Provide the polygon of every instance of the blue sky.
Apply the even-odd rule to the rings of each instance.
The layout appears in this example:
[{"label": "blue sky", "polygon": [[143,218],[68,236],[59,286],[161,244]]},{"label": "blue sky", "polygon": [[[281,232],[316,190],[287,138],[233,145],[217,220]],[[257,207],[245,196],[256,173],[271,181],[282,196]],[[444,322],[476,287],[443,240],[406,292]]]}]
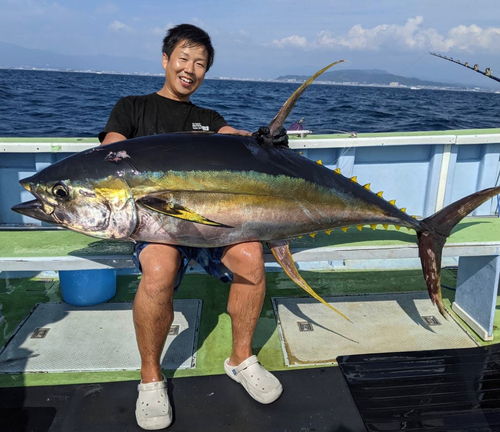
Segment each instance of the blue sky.
[{"label": "blue sky", "polygon": [[485,78],[461,67],[428,55],[431,50],[472,64],[478,63],[481,69],[491,67],[495,76],[500,76],[500,0],[379,0],[375,1],[359,0],[278,0],[241,2],[214,0],[186,1],[154,0],[126,1],[74,0],[47,1],[25,0],[0,0],[0,40],[29,48],[44,49],[63,54],[80,55],[102,54],[158,60],[158,72],[161,72],[161,40],[169,26],[185,22],[199,25],[211,34],[216,51],[215,65],[208,75],[247,78],[272,78],[287,73],[310,74],[326,64],[339,59],[347,59],[351,63],[340,67],[359,69],[384,69],[391,73],[449,82],[484,82]]}]

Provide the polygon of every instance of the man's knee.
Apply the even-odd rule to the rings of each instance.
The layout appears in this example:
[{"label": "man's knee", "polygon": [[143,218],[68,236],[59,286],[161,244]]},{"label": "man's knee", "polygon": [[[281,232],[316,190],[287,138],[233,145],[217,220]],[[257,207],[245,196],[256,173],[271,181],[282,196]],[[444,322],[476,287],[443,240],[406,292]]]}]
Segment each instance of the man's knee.
[{"label": "man's knee", "polygon": [[142,270],[142,276],[140,288],[151,293],[158,291],[173,290],[179,268],[181,264],[181,254],[176,248],[169,245],[150,244],[141,251],[139,258]]},{"label": "man's knee", "polygon": [[265,272],[263,256],[263,248],[261,242],[247,242],[229,246],[225,249],[222,260],[225,266],[237,277],[239,275],[254,283],[261,283],[265,276]]}]

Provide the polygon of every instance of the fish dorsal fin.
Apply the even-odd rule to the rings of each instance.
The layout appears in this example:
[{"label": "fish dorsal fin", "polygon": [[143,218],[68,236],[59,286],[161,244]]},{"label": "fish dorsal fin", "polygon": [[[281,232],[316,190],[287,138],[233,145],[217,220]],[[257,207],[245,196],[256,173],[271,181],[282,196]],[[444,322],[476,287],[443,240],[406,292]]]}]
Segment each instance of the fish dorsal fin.
[{"label": "fish dorsal fin", "polygon": [[351,322],[346,316],[328,303],[311,288],[303,278],[302,278],[297,269],[294,262],[290,251],[288,242],[284,241],[275,241],[273,242],[268,242],[267,244],[274,256],[285,272],[292,280],[309,294],[329,308],[337,313],[345,319]]},{"label": "fish dorsal fin", "polygon": [[301,96],[310,84],[320,75],[330,68],[340,63],[344,62],[344,60],[340,60],[329,65],[317,72],[302,84],[290,97],[285,103],[276,115],[269,125],[270,135],[273,136],[283,125],[286,119],[290,113],[294,106],[297,101]]},{"label": "fish dorsal fin", "polygon": [[147,195],[137,200],[138,203],[149,209],[162,214],[172,217],[196,223],[217,227],[223,227],[227,228],[228,226],[208,219],[201,215],[175,202],[172,198],[171,194],[167,193],[157,193],[155,194]]}]

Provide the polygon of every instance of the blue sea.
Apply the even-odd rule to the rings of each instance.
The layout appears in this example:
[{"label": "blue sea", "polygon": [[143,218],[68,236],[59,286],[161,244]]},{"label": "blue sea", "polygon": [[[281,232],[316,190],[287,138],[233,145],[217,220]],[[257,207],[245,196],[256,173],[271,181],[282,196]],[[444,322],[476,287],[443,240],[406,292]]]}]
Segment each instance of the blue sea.
[{"label": "blue sea", "polygon": [[[305,128],[317,133],[360,132],[397,132],[500,127],[500,94],[481,92],[369,87],[365,86],[317,85],[309,86],[285,123],[285,127],[303,117]],[[114,104],[121,96],[151,93],[161,89],[164,77],[40,71],[10,70],[0,70],[0,137],[95,137],[104,126]],[[262,125],[267,125],[299,84],[288,83],[219,80],[207,79],[192,99],[195,104],[217,110],[235,128],[253,131]]]}]

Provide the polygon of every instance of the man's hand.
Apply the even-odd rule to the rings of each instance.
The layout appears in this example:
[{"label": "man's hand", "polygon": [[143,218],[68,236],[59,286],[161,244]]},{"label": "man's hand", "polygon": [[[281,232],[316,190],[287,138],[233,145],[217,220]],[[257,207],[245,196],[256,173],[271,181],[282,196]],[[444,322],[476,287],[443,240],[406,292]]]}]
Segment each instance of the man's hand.
[{"label": "man's hand", "polygon": [[286,129],[282,127],[278,130],[277,130],[273,136],[270,135],[270,129],[265,126],[261,126],[258,131],[252,134],[261,144],[276,147],[288,147],[288,137]]}]

